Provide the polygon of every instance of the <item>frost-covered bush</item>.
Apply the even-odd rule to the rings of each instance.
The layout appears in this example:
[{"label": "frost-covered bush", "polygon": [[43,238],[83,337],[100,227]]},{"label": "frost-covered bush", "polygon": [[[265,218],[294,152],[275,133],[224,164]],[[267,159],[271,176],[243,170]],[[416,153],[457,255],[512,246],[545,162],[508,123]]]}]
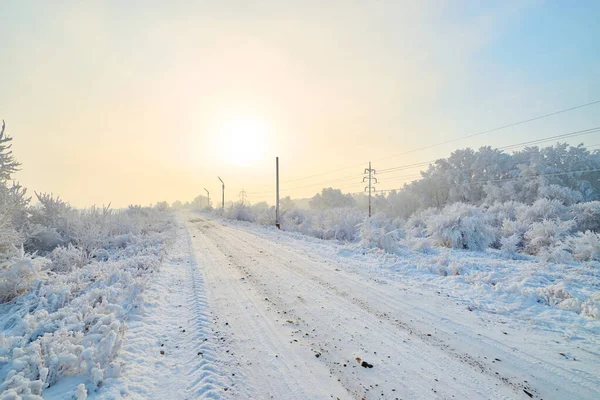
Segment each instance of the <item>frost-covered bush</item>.
[{"label": "frost-covered bush", "polygon": [[[86,385],[77,389],[77,398],[84,399],[88,393],[97,390],[105,381],[120,376],[121,365],[116,361],[126,329],[125,321],[130,313],[144,304],[141,297],[149,279],[157,272],[172,230],[168,212],[154,209],[145,209],[148,221],[137,220],[145,227],[136,229],[140,234],[127,234],[119,233],[133,221],[127,213],[116,213],[111,220],[114,227],[100,222],[93,214],[77,214],[84,218],[82,226],[93,222],[109,228],[104,257],[88,257],[88,250],[71,243],[65,247],[57,247],[48,254],[48,259],[28,256],[22,253],[20,258],[14,258],[0,274],[0,295],[4,301],[11,300],[4,307],[5,313],[0,316],[0,326],[4,327],[4,333],[0,337],[0,362],[4,363],[0,373],[0,390],[6,398],[40,399],[44,389],[52,386],[68,376],[87,375]],[[127,224],[121,226],[120,219]]]},{"label": "frost-covered bush", "polygon": [[525,243],[525,251],[529,254],[536,255],[543,249],[547,249],[553,246],[566,237],[570,232],[574,225],[573,221],[562,221],[558,219],[549,220],[548,218],[539,222],[534,222],[524,235]]},{"label": "frost-covered bush", "polygon": [[224,217],[230,219],[250,222],[254,222],[254,217],[249,206],[240,203],[236,203],[238,204],[233,205],[227,209],[226,209],[224,213]]},{"label": "frost-covered bush", "polygon": [[388,252],[392,252],[397,249],[400,239],[404,238],[404,233],[401,227],[403,224],[399,219],[391,220],[381,213],[369,218],[365,218],[360,227],[359,233],[361,242],[364,247],[371,248],[376,247],[384,250]]},{"label": "frost-covered bush", "polygon": [[489,247],[496,239],[497,234],[495,229],[489,224],[486,217],[481,209],[477,207],[462,203],[454,203],[444,208],[439,215],[430,217],[427,221],[427,235],[439,246],[461,249],[478,250],[483,250]]},{"label": "frost-covered bush", "polygon": [[516,234],[512,234],[512,235],[500,238],[500,242],[501,246],[500,247],[502,253],[506,255],[513,255],[519,252],[522,248],[523,239],[522,235]]},{"label": "frost-covered bush", "polygon": [[593,201],[589,202],[576,204],[572,207],[572,213],[576,223],[577,230],[583,232],[587,231],[600,232],[600,201]]},{"label": "frost-covered bush", "polygon": [[578,261],[600,261],[600,233],[596,233],[591,231],[586,231],[585,233],[579,232],[574,236],[569,236],[564,240],[565,246],[571,254],[574,259]]},{"label": "frost-covered bush", "polygon": [[522,213],[524,208],[529,207],[522,203],[514,201],[508,201],[503,203],[497,202],[487,208],[486,213],[488,215],[488,219],[493,226],[498,227],[502,226],[505,220],[516,220],[519,213]]},{"label": "frost-covered bush", "polygon": [[29,290],[34,282],[45,278],[45,273],[42,268],[47,264],[48,260],[42,258],[26,255],[22,250],[10,259],[4,261],[0,261],[0,303],[9,301]]},{"label": "frost-covered bush", "polygon": [[553,220],[557,219],[562,220],[570,219],[570,216],[568,212],[569,209],[559,201],[542,198],[536,201],[529,207],[520,208],[516,218],[519,221],[526,224],[530,224],[547,220]]},{"label": "frost-covered bush", "polygon": [[281,228],[288,231],[298,231],[298,227],[304,223],[308,218],[306,211],[295,208],[284,211],[282,214]]},{"label": "frost-covered bush", "polygon": [[66,243],[62,236],[60,235],[55,227],[51,227],[35,224],[29,231],[26,245],[27,251],[43,254],[50,252],[57,247],[66,244]]},{"label": "frost-covered bush", "polygon": [[0,214],[0,260],[7,257],[7,254],[11,252],[19,245],[21,241],[21,237],[19,233],[14,228],[9,218],[2,214]]},{"label": "frost-covered bush", "polygon": [[359,228],[360,224],[364,218],[364,214],[358,210],[353,208],[335,208],[323,210],[319,215],[319,224],[322,231],[322,238],[327,239],[333,239],[349,241],[356,241],[359,237]]},{"label": "frost-covered bush", "polygon": [[70,244],[66,247],[57,247],[47,256],[51,261],[50,269],[55,272],[63,273],[67,273],[79,268],[86,264],[88,261],[85,251]]},{"label": "frost-covered bush", "polygon": [[265,209],[256,210],[255,213],[255,222],[258,224],[267,226],[271,226],[275,225],[275,207],[269,207]]},{"label": "frost-covered bush", "polygon": [[415,213],[409,217],[404,227],[404,228],[408,236],[415,237],[425,237],[427,234],[427,222],[432,218],[434,218],[440,215],[440,210],[432,207]]},{"label": "frost-covered bush", "polygon": [[582,193],[576,190],[571,189],[571,188],[554,184],[546,185],[540,187],[538,191],[539,197],[551,200],[556,200],[567,206],[583,201],[584,197]]}]

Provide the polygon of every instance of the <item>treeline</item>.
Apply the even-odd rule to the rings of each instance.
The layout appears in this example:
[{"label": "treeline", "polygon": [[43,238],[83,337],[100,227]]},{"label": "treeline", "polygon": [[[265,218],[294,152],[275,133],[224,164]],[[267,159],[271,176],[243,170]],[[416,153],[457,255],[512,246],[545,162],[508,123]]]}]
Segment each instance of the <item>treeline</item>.
[{"label": "treeline", "polygon": [[[282,228],[321,238],[364,242],[368,247],[373,245],[392,251],[403,246],[422,251],[435,246],[472,250],[498,249],[511,256],[521,253],[541,256],[548,261],[600,261],[600,151],[591,152],[583,146],[556,145],[543,148],[529,147],[511,154],[485,146],[476,151],[470,149],[456,150],[449,158],[436,160],[422,173],[422,178],[406,185],[400,189],[373,197],[374,218],[366,219],[367,196],[343,194],[339,189],[325,188],[309,202],[310,210],[297,209],[288,198],[282,208]],[[263,202],[252,206],[239,204],[226,208],[225,217],[270,225],[274,224],[274,210]]]}]

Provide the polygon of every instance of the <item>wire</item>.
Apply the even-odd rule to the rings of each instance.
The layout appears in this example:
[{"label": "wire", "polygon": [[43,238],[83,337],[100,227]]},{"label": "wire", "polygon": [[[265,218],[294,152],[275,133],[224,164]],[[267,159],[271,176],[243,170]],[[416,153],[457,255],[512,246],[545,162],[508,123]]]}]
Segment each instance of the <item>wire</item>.
[{"label": "wire", "polygon": [[[412,153],[419,151],[436,147],[446,144],[481,135],[494,132],[516,126],[524,124],[545,118],[590,106],[600,103],[600,100],[596,100],[591,102],[560,110],[549,113],[524,120],[504,125],[496,128],[483,131],[457,138],[435,144],[430,145],[408,151],[394,155],[378,159],[375,161],[381,161]],[[294,182],[319,176],[321,176],[345,170],[359,166],[363,166],[367,163],[361,163],[348,166],[333,170],[297,178],[282,182],[282,184]]]},{"label": "wire", "polygon": [[[502,150],[511,149],[523,146],[541,143],[551,141],[558,139],[568,138],[578,136],[594,133],[600,132],[600,126],[592,128],[584,130],[576,131],[564,134],[557,135],[545,138],[538,139],[496,148],[498,150]],[[423,162],[405,165],[379,170],[376,174],[383,174],[397,171],[407,169],[415,168],[421,166],[428,165],[438,160],[431,160]]]},{"label": "wire", "polygon": [[435,144],[426,146],[419,148],[394,155],[376,160],[380,161],[423,150],[435,147],[465,139],[485,134],[494,132],[516,126],[531,122],[552,116],[571,111],[600,103],[600,99],[592,102],[565,109],[560,110],[547,114],[528,119],[505,125],[492,129],[483,131],[457,138],[449,140]]},{"label": "wire", "polygon": [[294,179],[283,182],[282,181],[283,184],[311,178],[319,176],[326,175],[332,173],[337,172],[348,169],[357,167],[358,166],[362,166],[366,164],[364,163],[359,163],[361,164],[356,164],[349,166],[330,171],[325,172],[312,175],[304,177]]},{"label": "wire", "polygon": [[348,176],[343,178],[332,180],[325,181],[317,183],[296,187],[289,188],[287,187],[282,187],[282,189],[289,190],[287,191],[291,190],[308,187],[325,184],[332,183],[340,182],[349,180],[353,180],[359,177],[363,176],[363,174],[358,174],[356,175]]},{"label": "wire", "polygon": [[537,144],[558,139],[568,138],[588,134],[593,133],[600,132],[600,126],[598,127],[592,128],[580,131],[571,132],[566,134],[558,135],[546,138],[534,140],[517,144],[504,146],[503,147],[499,147],[496,149],[503,150],[518,147],[525,145]]}]

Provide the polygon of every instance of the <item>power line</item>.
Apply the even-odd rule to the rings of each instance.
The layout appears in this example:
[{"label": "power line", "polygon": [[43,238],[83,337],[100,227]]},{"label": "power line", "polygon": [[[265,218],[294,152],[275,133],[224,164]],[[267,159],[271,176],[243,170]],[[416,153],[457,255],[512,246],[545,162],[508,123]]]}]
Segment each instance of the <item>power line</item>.
[{"label": "power line", "polygon": [[485,134],[494,132],[516,126],[531,122],[552,116],[582,108],[600,103],[600,99],[592,102],[565,109],[560,110],[547,114],[505,125],[496,128],[483,131],[457,138],[431,145],[426,146],[387,157],[377,160],[380,161],[423,150],[428,149],[455,142],[461,140]]},{"label": "power line", "polygon": [[[600,132],[600,126],[592,128],[586,129],[534,140],[498,147],[495,149],[500,150],[513,149],[518,147],[538,144],[555,140],[569,138],[577,136]],[[329,180],[316,183],[288,188],[283,188],[288,191],[329,184],[342,182],[355,179],[363,174],[358,174],[337,179]],[[415,168],[428,165],[436,161],[435,159],[427,161],[404,165],[379,170],[379,174],[385,174],[403,170]],[[395,176],[389,177],[389,180],[402,179],[407,179],[419,177],[420,173],[415,175]],[[272,194],[274,190],[267,190],[269,191],[253,192],[247,193],[252,195]],[[547,114],[547,116],[586,106],[585,105],[557,112],[551,114]],[[311,177],[322,175],[327,173],[323,173],[310,176]],[[339,169],[335,171],[351,168],[352,166]],[[587,105],[595,104],[599,102],[588,103]],[[351,187],[355,185],[346,185],[346,187]],[[299,178],[288,182],[300,180]],[[586,146],[593,147],[598,145]],[[536,118],[542,118],[544,116]]]},{"label": "power line", "polygon": [[283,182],[284,183],[289,183],[297,181],[311,178],[319,176],[326,175],[332,173],[337,172],[348,169],[363,165],[365,164],[363,163],[359,163],[361,164],[356,164],[349,166],[330,171],[328,171],[308,176],[297,178]]},{"label": "power line", "polygon": [[550,141],[578,136],[599,132],[600,132],[600,126],[584,130],[572,132],[570,133],[558,135],[546,138],[539,139],[512,145],[503,146],[496,149],[503,150],[518,147],[526,145],[530,145],[537,144]]},{"label": "power line", "polygon": [[[600,103],[600,100],[596,100],[591,102],[564,109],[559,110],[549,113],[531,118],[500,126],[499,127],[475,133],[461,137],[430,145],[411,150],[376,160],[377,161],[381,161],[424,150],[436,147],[469,138],[506,129],[549,117],[568,112]],[[297,181],[325,175],[345,170],[359,166],[364,165],[364,163],[360,163],[337,169],[297,178],[282,183],[289,183]]]},{"label": "power line", "polygon": [[[584,135],[594,133],[600,132],[600,126],[593,128],[577,131],[567,133],[539,139],[494,148],[498,150],[503,150],[515,148],[523,146],[537,144],[550,141]],[[429,161],[421,162],[417,163],[398,166],[380,170],[379,173],[381,174],[393,172],[401,170],[414,168],[427,165],[438,160],[431,160]]]},{"label": "power line", "polygon": [[289,188],[283,188],[286,190],[292,190],[309,187],[319,185],[340,182],[350,180],[354,180],[358,177],[362,176],[364,174],[358,174],[356,175],[348,176],[343,178],[332,180],[325,181],[317,183],[300,186]]}]

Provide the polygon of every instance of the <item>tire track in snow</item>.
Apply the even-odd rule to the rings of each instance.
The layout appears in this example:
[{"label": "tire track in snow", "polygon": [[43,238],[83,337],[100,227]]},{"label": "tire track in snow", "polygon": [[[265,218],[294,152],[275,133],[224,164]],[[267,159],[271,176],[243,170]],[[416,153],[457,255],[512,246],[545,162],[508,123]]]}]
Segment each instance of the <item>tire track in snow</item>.
[{"label": "tire track in snow", "polygon": [[[348,398],[348,393],[336,382],[327,369],[289,344],[288,339],[279,332],[279,328],[268,315],[269,310],[265,309],[263,300],[246,285],[231,263],[231,259],[220,250],[220,246],[192,226],[190,230],[200,233],[195,238],[196,247],[210,287],[212,305],[220,311],[216,319],[223,328],[219,335],[223,335],[229,347],[227,354],[238,367],[237,374],[243,376],[244,382],[234,388],[236,399],[267,399],[272,398],[309,399]],[[199,229],[203,226],[204,221],[196,221]]]},{"label": "tire track in snow", "polygon": [[204,289],[203,277],[193,252],[188,230],[183,227],[180,220],[175,240],[169,247],[159,272],[154,276],[144,294],[144,309],[128,322],[123,351],[119,359],[123,365],[123,377],[107,390],[105,398],[157,399],[214,399],[227,398],[228,389],[233,382],[225,377],[223,371],[225,367],[218,358],[219,347],[215,332],[211,327],[210,315]]},{"label": "tire track in snow", "polygon": [[[441,348],[454,357],[507,384],[514,386],[520,394],[523,388],[537,397],[550,398],[572,397],[595,398],[600,392],[600,383],[597,376],[592,376],[577,369],[568,369],[560,366],[550,360],[544,360],[529,352],[524,351],[512,345],[477,332],[473,328],[461,323],[460,319],[450,320],[437,310],[424,307],[417,303],[409,303],[396,296],[390,296],[390,292],[366,282],[358,275],[337,273],[328,260],[324,265],[323,259],[308,252],[304,253],[280,243],[276,252],[271,248],[262,245],[266,239],[254,232],[236,231],[237,239],[244,241],[249,245],[281,260],[283,266],[293,269],[299,274],[336,293],[349,299],[370,312],[397,325],[401,329],[419,336],[425,342]],[[377,304],[348,294],[353,292],[349,287],[359,287],[364,292],[377,292]],[[429,336],[423,332],[441,329],[447,340],[440,340],[439,337]],[[293,266],[307,262],[318,268],[318,273]],[[510,362],[510,368],[496,362],[497,358]],[[531,385],[546,391],[546,396],[541,396]],[[387,286],[394,288],[402,286],[390,281]],[[444,321],[448,326],[435,324],[436,321]],[[475,354],[489,356],[476,358]],[[335,260],[333,265],[340,265]],[[420,320],[425,323],[415,323]],[[293,263],[286,262],[294,259]],[[300,241],[301,246],[306,244]]]},{"label": "tire track in snow", "polygon": [[195,325],[195,343],[193,347],[192,360],[201,360],[192,362],[187,375],[190,381],[188,389],[194,395],[193,398],[210,399],[220,399],[223,393],[229,390],[222,382],[223,375],[216,366],[217,358],[214,346],[210,339],[212,337],[214,343],[216,339],[214,329],[209,329],[210,323],[208,312],[208,304],[204,288],[204,281],[202,272],[198,270],[198,264],[193,251],[190,235],[187,231],[186,240],[186,246],[190,259],[189,266],[190,279],[192,287],[188,302],[193,312],[188,322]]},{"label": "tire track in snow", "polygon": [[[294,270],[285,262],[269,255],[266,248],[273,243],[247,243],[238,236],[242,234],[213,225],[212,229],[205,226],[199,227],[211,240],[231,265],[239,270],[254,290],[269,296],[267,309],[271,314],[270,319],[277,321],[285,315],[296,320],[300,329],[284,329],[284,333],[312,356],[320,355],[313,359],[327,366],[330,373],[352,393],[351,398],[380,398],[421,397],[426,393],[435,398],[472,398],[490,395],[494,398],[503,398],[515,396],[513,390],[494,383],[493,378],[474,373],[467,367],[450,358],[439,350],[422,344],[417,338],[403,340],[395,328],[345,298],[340,298]],[[376,359],[376,373],[363,369],[354,359],[357,354],[371,360]],[[299,300],[289,297],[289,289],[297,290],[304,296]],[[447,379],[448,370],[455,378]],[[328,308],[326,312],[322,311],[325,304]]]},{"label": "tire track in snow", "polygon": [[[263,238],[247,232],[218,226],[215,230],[206,230],[217,242],[222,243],[231,254],[238,254],[234,258],[238,265],[248,264],[246,257],[258,259],[262,257],[264,262],[257,262],[258,266],[267,268],[265,256],[272,257],[268,262],[291,271],[300,276],[298,280],[307,279],[326,289],[330,292],[342,297],[381,319],[389,322],[412,335],[417,335],[425,345],[440,348],[447,354],[466,364],[472,365],[474,372],[478,370],[505,385],[510,385],[520,397],[525,395],[523,389],[536,394],[527,379],[531,380],[527,374],[521,374],[529,368],[530,372],[535,371],[533,380],[552,398],[559,393],[547,389],[556,387],[561,389],[562,395],[567,395],[555,380],[558,376],[563,383],[569,382],[568,394],[589,397],[593,393],[597,393],[597,382],[590,381],[562,368],[542,362],[535,357],[506,346],[495,340],[481,335],[459,324],[452,323],[443,333],[452,340],[448,342],[422,332],[422,324],[412,326],[405,322],[408,318],[417,320],[425,314],[440,319],[426,310],[417,309],[421,314],[420,316],[409,310],[416,305],[405,304],[395,296],[393,298],[381,291],[377,296],[380,304],[367,302],[350,294],[362,291],[371,291],[378,289],[346,274],[331,274],[331,265],[324,268],[322,262],[316,276],[313,268],[309,271],[299,266],[308,263],[318,264],[309,253],[298,253],[281,245],[277,245],[277,252],[273,251],[272,242],[266,242]],[[496,362],[493,356],[488,359],[482,355],[494,353],[502,352],[501,358],[510,364]],[[455,350],[457,343],[456,329],[465,337],[458,339],[465,346],[459,351]],[[394,315],[394,310],[408,311],[408,315]],[[337,289],[337,284],[343,284],[344,290]],[[347,289],[348,285],[354,286],[354,291]],[[480,357],[472,357],[469,353],[480,355]],[[471,352],[463,351],[471,347]],[[271,298],[276,299],[276,292]],[[539,367],[547,372],[539,371]],[[523,384],[523,377],[527,378]]]}]

